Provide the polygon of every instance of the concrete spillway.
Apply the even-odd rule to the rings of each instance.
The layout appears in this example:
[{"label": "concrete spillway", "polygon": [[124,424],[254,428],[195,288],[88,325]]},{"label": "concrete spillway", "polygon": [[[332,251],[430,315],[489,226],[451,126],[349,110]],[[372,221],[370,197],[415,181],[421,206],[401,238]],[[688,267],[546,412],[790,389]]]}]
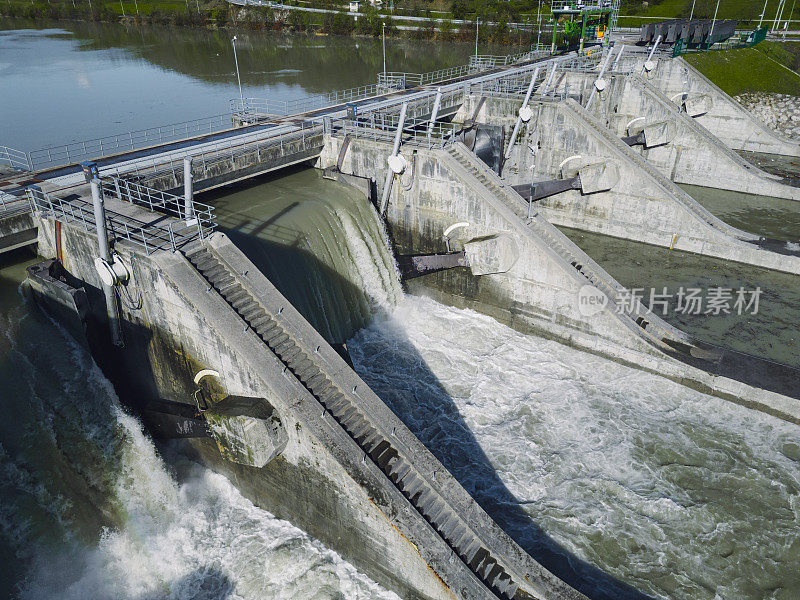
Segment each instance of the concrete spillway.
[{"label": "concrete spillway", "polygon": [[[709,109],[697,117],[697,122],[732,149],[790,156],[800,156],[800,143],[785,138],[767,127],[696,69],[681,58],[658,58],[655,68],[645,74],[645,79],[657,88],[672,101],[684,106],[687,100],[707,104]],[[642,73],[646,57],[629,53],[621,58],[618,67],[620,71]]]},{"label": "concrete spillway", "polygon": [[[448,238],[452,248],[491,236],[508,235],[515,240],[518,256],[506,271],[476,277],[467,270],[455,270],[432,274],[409,283],[411,289],[453,305],[473,307],[521,330],[554,337],[582,349],[627,362],[695,386],[796,421],[800,413],[792,383],[798,375],[794,369],[711,347],[695,340],[658,317],[640,302],[626,302],[629,292],[551,224],[548,209],[529,208],[512,187],[463,146],[457,144],[445,150],[417,150],[407,179],[394,195],[386,215],[400,253],[442,252],[445,241],[443,233],[456,223],[464,224]],[[381,158],[388,149],[376,142],[352,142],[342,169],[358,174],[384,170]],[[580,299],[586,285],[604,296],[603,306],[586,315]],[[338,145],[334,139],[323,153],[323,160],[338,156]]]},{"label": "concrete spillway", "polygon": [[[234,245],[222,233],[187,247],[180,253],[161,253],[139,258],[123,244],[116,246],[121,260],[128,264],[139,287],[156,293],[143,295],[141,307],[125,310],[127,350],[119,359],[131,368],[151,367],[154,387],[183,402],[193,397],[191,371],[214,368],[223,395],[262,400],[272,406],[284,440],[238,434],[232,429],[217,440],[220,450],[200,439],[195,446],[205,459],[230,476],[249,495],[338,549],[344,556],[405,597],[442,598],[578,598],[583,597],[549,574],[508,538],[419,441]],[[59,254],[96,303],[97,273],[81,257],[92,253],[93,235],[65,225],[57,243],[52,220],[39,221],[41,254]],[[263,466],[257,464],[261,447],[273,440],[280,456]]]},{"label": "concrete spillway", "polygon": [[[800,200],[800,188],[780,183],[780,178],[765,172],[748,162],[699,123],[705,114],[689,114],[682,106],[672,101],[652,83],[637,73],[612,73],[606,76],[608,87],[594,97],[592,103],[586,106],[598,75],[592,73],[574,71],[566,73],[559,81],[555,92],[580,99],[589,112],[620,138],[641,132],[654,134],[655,139],[648,139],[634,147],[646,161],[675,183],[683,183],[795,200]],[[704,105],[694,111],[706,110]]]},{"label": "concrete spillway", "polygon": [[[518,142],[520,148],[512,153],[504,168],[505,177],[515,183],[560,178],[564,167],[576,169],[583,165],[602,162],[614,163],[618,168],[621,176],[612,190],[588,195],[576,191],[563,193],[543,201],[542,210],[549,220],[556,224],[698,253],[793,273],[800,273],[800,253],[778,253],[763,249],[759,244],[760,236],[739,230],[721,221],[676,185],[646,158],[630,147],[572,99],[562,102],[540,102],[536,104],[535,120]],[[519,101],[490,98],[484,104],[481,118],[487,122],[510,125]],[[464,111],[467,115],[477,99],[466,101]]]},{"label": "concrete spillway", "polygon": [[[750,190],[795,199],[795,191],[738,157],[690,114],[691,101],[676,105],[655,79],[615,72],[588,110],[582,105],[597,76],[564,68],[548,91],[557,63],[548,74],[531,64],[447,83],[447,109],[454,122],[426,122],[442,96],[422,86],[363,101],[364,115],[346,115],[340,106],[319,113],[308,130],[303,119],[245,128],[236,152],[208,138],[189,145],[206,148],[191,170],[197,193],[299,162],[313,161],[329,175],[386,200],[385,219],[399,255],[444,254],[437,267],[406,283],[410,291],[479,310],[526,333],[537,333],[800,424],[796,369],[701,342],[656,315],[554,226],[563,225],[796,274],[800,272],[800,253],[725,224],[674,184],[701,182],[718,164]],[[79,332],[86,327],[96,354],[132,403],[156,420],[155,430],[181,437],[196,455],[226,475],[256,503],[302,527],[404,598],[583,598],[520,548],[355,372],[327,341],[344,341],[344,328],[317,331],[228,236],[215,232],[211,207],[189,209],[175,194],[186,183],[173,161],[184,148],[159,148],[162,162],[142,170],[150,152],[98,165],[121,175],[93,183],[106,198],[114,259],[124,278],[94,262],[97,243],[89,190],[74,166],[49,172],[40,188],[29,190],[33,214],[25,213],[27,232],[36,231],[41,256],[57,259],[66,271],[31,270],[31,279],[40,296],[54,300]],[[393,262],[379,227],[365,226],[343,234],[370,238],[368,252],[352,252],[353,261]],[[125,351],[108,347],[105,312],[120,299],[118,314]],[[540,83],[525,126],[516,121],[521,97],[518,81]],[[648,126],[665,122],[666,142],[647,147]],[[508,147],[501,128],[519,128],[515,145]],[[534,198],[537,184],[547,184],[554,193]],[[624,141],[644,134],[644,149]],[[779,147],[762,134],[758,148]],[[643,131],[631,131],[631,120],[644,119]]]}]

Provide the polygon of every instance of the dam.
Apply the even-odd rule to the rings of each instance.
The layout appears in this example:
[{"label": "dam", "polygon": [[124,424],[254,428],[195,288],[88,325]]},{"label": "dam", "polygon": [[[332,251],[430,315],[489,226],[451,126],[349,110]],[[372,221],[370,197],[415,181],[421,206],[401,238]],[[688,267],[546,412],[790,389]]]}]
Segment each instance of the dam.
[{"label": "dam", "polygon": [[[246,497],[325,543],[379,583],[403,597],[635,597],[636,592],[585,565],[562,559],[530,532],[530,518],[501,494],[506,477],[483,490],[470,467],[485,465],[470,444],[468,426],[437,389],[435,376],[418,371],[437,403],[413,403],[420,390],[398,379],[400,357],[416,365],[415,349],[394,337],[402,326],[422,332],[433,323],[455,333],[460,325],[524,348],[523,337],[537,334],[556,357],[551,368],[565,369],[566,350],[628,366],[654,389],[667,384],[672,395],[712,394],[715,410],[728,414],[728,400],[781,418],[780,435],[789,440],[797,419],[796,366],[706,343],[635,302],[616,313],[626,289],[554,225],[612,236],[772,271],[788,278],[795,274],[797,255],[790,240],[775,240],[727,226],[684,191],[663,158],[649,156],[650,122],[637,133],[605,122],[640,84],[658,98],[658,74],[681,60],[660,57],[652,79],[637,80],[635,60],[623,54],[616,69],[603,77],[635,82],[615,96],[603,89],[587,105],[586,81],[596,81],[605,58],[526,56],[483,72],[467,65],[460,72],[384,74],[366,91],[276,109],[255,99],[232,107],[231,128],[139,148],[132,140],[109,155],[67,147],[62,155],[20,155],[3,186],[9,236],[35,235],[39,256],[57,260],[28,270],[30,283],[41,303],[90,347],[126,405],[136,406],[155,433],[183,437],[201,461],[224,473]],[[353,191],[346,214],[337,205],[325,206],[342,238],[326,263],[312,221],[264,223],[271,235],[308,252],[308,286],[293,289],[290,274],[298,263],[267,262],[247,241],[235,207],[221,217],[221,186],[306,163]],[[716,139],[722,161],[756,193],[794,200],[793,190],[733,154]],[[697,137],[684,141],[656,122],[669,141],[650,146],[668,153],[714,139],[686,109],[655,104],[662,122],[671,117]],[[374,304],[416,303],[436,321],[367,325]],[[576,299],[584,285],[600,291],[610,309],[588,316]],[[358,265],[336,288],[320,284],[336,263]],[[108,268],[96,266],[98,234],[104,222],[110,244]],[[520,389],[548,372],[506,359],[519,373]],[[448,329],[444,305],[467,308]],[[540,186],[563,186],[556,194],[532,200]],[[476,365],[453,351],[465,377]],[[438,374],[435,351],[416,348]],[[392,250],[412,300],[404,300]],[[730,100],[720,92],[711,106],[723,111]],[[32,238],[9,237],[8,247],[31,243]],[[524,106],[531,107],[531,118],[515,126]],[[644,143],[630,145],[621,138],[642,135]],[[117,305],[116,319],[109,316],[107,301]],[[491,350],[474,341],[476,356]],[[96,220],[97,197],[106,216]]]}]

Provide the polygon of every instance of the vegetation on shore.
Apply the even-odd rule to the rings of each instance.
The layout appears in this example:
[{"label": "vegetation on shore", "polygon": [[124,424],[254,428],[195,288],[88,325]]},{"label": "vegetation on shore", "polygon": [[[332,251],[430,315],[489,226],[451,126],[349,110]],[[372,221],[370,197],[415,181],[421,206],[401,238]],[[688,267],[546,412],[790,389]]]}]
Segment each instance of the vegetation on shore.
[{"label": "vegetation on shore", "polygon": [[[650,22],[658,18],[687,18],[691,15],[695,18],[713,18],[717,4],[716,0],[623,0],[621,7],[621,14],[629,17],[620,19],[620,26],[638,26],[643,23]],[[764,0],[738,0],[734,2],[720,2],[716,18],[723,19],[739,19],[743,28],[756,27],[760,19],[761,12],[765,10],[764,23],[771,23],[775,19],[779,4],[779,0],[768,0],[766,4],[766,11]],[[800,14],[800,6],[795,6],[791,3],[787,3],[783,12],[782,21],[794,19],[791,15]]]},{"label": "vegetation on shore", "polygon": [[729,95],[736,95],[747,92],[778,93],[800,96],[800,76],[797,71],[800,66],[800,43],[782,43],[765,41],[751,48],[683,55],[684,58]]},{"label": "vegetation on shore", "polygon": [[[357,18],[343,9],[341,4],[323,0],[305,3],[338,11],[325,13],[278,9],[266,6],[237,6],[222,0],[44,0],[0,0],[0,16],[36,20],[77,20],[210,28],[233,26],[259,30],[310,32],[341,35],[381,36],[385,22],[387,35],[423,39],[439,39],[445,41],[475,41],[475,31],[472,26],[459,25],[447,18],[437,22],[443,16],[428,9],[422,12],[423,21],[403,21],[403,15],[420,11],[407,9],[390,14],[385,9],[380,11],[365,2],[359,8],[363,15]],[[480,13],[487,19],[498,18],[492,25],[482,26],[479,31],[480,41],[485,43],[529,45],[535,38],[535,33],[513,30],[508,26],[510,13],[506,10],[489,15],[485,10]],[[399,25],[416,27],[412,30],[400,28]],[[290,4],[298,4],[297,0],[291,0]]]}]

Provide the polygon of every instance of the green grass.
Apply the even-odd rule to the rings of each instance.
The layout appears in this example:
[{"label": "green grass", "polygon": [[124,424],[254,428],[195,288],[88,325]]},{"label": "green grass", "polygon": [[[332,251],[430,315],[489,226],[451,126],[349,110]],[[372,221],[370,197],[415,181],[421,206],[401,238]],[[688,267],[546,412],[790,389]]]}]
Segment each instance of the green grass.
[{"label": "green grass", "polygon": [[[623,3],[620,14],[630,17],[620,19],[620,24],[624,26],[637,26],[646,22],[652,22],[652,17],[665,18],[688,18],[691,13],[693,0],[664,0],[655,2],[651,0],[646,7],[640,1]],[[742,25],[755,27],[758,23],[760,14],[764,7],[764,0],[720,0],[717,18],[722,19],[738,19],[743,21]],[[694,18],[713,18],[717,0],[696,0],[693,14]],[[779,4],[778,0],[768,0],[765,15],[765,21],[774,20]],[[790,20],[789,13],[792,8],[791,0],[786,6],[781,19]],[[800,5],[796,5],[793,15],[800,15]],[[649,19],[634,18],[635,16],[650,17]]]},{"label": "green grass", "polygon": [[733,95],[749,92],[779,93],[800,96],[800,76],[784,67],[793,68],[800,55],[800,46],[796,44],[783,44],[771,42],[763,42],[757,46],[744,49],[688,54],[684,56],[686,60],[727,93]]}]

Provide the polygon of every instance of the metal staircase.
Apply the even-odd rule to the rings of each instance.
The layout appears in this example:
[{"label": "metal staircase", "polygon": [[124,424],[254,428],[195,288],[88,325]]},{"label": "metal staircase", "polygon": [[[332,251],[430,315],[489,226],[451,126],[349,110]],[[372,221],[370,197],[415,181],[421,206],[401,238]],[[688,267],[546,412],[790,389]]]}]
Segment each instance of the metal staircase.
[{"label": "metal staircase", "polygon": [[481,539],[471,526],[443,496],[441,489],[406,456],[390,434],[385,434],[349,391],[337,385],[334,377],[319,369],[318,362],[311,359],[312,349],[305,348],[284,329],[279,322],[240,282],[235,274],[201,241],[185,249],[184,255],[209,284],[209,292],[213,287],[259,337],[349,435],[383,473],[433,528],[485,588],[483,596],[518,600],[531,598]]},{"label": "metal staircase", "polygon": [[[588,283],[605,293],[609,300],[622,309],[614,312],[625,326],[654,343],[674,349],[676,344],[680,346],[693,345],[688,335],[665,322],[638,301],[632,302],[628,299],[628,290],[614,279],[552,224],[538,214],[534,209],[525,221],[526,228],[537,237],[545,248],[549,249],[565,268],[569,267],[584,283]],[[473,185],[484,188],[493,198],[498,200],[522,218],[529,209],[528,203],[460,142],[446,148],[445,152],[466,175],[473,180]]]}]

